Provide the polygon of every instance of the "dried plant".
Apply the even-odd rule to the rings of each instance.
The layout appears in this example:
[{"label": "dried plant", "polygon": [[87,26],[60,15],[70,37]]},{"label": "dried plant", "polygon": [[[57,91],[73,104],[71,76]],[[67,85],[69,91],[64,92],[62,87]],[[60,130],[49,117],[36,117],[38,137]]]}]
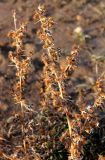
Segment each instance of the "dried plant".
[{"label": "dried plant", "polygon": [[52,105],[59,108],[63,108],[64,113],[65,112],[67,119],[70,137],[71,144],[70,147],[70,153],[69,160],[78,160],[82,159],[83,145],[85,145],[86,141],[86,136],[85,138],[84,134],[90,134],[92,128],[97,127],[98,127],[99,123],[96,116],[95,117],[96,111],[95,105],[96,106],[100,106],[105,98],[105,95],[100,86],[100,84],[98,80],[96,83],[97,93],[98,93],[97,97],[93,106],[85,106],[79,107],[79,113],[76,112],[70,113],[67,108],[67,96],[65,84],[66,79],[68,78],[70,79],[71,74],[75,69],[77,66],[75,65],[76,57],[78,53],[78,47],[73,47],[73,48],[70,55],[65,59],[65,66],[62,66],[62,62],[61,64],[60,59],[61,58],[54,44],[54,40],[52,35],[52,31],[51,29],[54,24],[54,20],[50,17],[46,17],[45,14],[45,7],[43,6],[39,6],[37,11],[34,16],[35,20],[41,23],[41,28],[38,32],[38,36],[43,43],[43,49],[46,50],[43,55],[43,61],[45,65],[44,70],[44,78],[45,88],[44,97],[44,101],[42,101],[42,105],[46,106],[50,106]]},{"label": "dried plant", "polygon": [[[24,95],[24,90],[26,77],[28,74],[31,68],[31,63],[32,53],[31,51],[28,55],[28,57],[25,53],[23,42],[24,37],[26,32],[26,23],[20,25],[20,26],[18,29],[16,24],[17,20],[16,17],[16,13],[14,12],[13,14],[15,30],[11,31],[8,36],[11,38],[12,38],[12,46],[14,47],[15,51],[9,53],[9,58],[12,63],[9,65],[15,67],[16,71],[16,83],[14,84],[13,91],[12,95],[14,100],[15,104],[21,107],[20,114],[18,113],[13,116],[13,120],[14,118],[15,120],[18,115],[20,117],[21,131],[20,130],[21,138],[21,143],[20,148],[18,151],[15,147],[15,151],[13,155],[9,156],[8,156],[3,153],[3,157],[7,158],[8,159],[14,160],[14,159],[18,160],[18,153],[22,151],[25,159],[29,160],[30,156],[27,152],[31,149],[32,155],[34,158],[34,159],[39,160],[40,158],[41,157],[37,155],[35,151],[31,141],[33,134],[33,129],[31,129],[31,132],[30,131],[30,121],[28,122],[25,121],[25,118],[26,114],[29,118],[29,116],[26,112],[26,110],[31,111],[33,111],[28,107],[29,105]],[[15,125],[11,125],[8,132],[8,137],[10,137],[13,133],[12,134],[13,130],[15,133],[16,131]],[[30,133],[29,136],[25,133],[29,132],[30,132]],[[19,132],[19,127],[18,130]]]},{"label": "dried plant", "polygon": [[[70,81],[73,73],[77,67],[76,63],[76,59],[78,55],[79,51],[79,47],[76,45],[73,46],[71,51],[65,59],[65,63],[62,65],[62,58],[64,59],[63,55],[59,54],[59,52],[54,43],[54,39],[52,34],[52,30],[54,23],[53,17],[47,17],[45,8],[43,5],[38,7],[38,9],[34,15],[34,19],[36,22],[40,22],[40,30],[39,28],[37,34],[43,45],[44,52],[42,58],[44,65],[42,77],[43,82],[43,86],[41,89],[41,106],[48,107],[49,110],[40,110],[40,113],[36,114],[34,110],[29,109],[27,100],[25,97],[25,93],[24,89],[26,84],[25,81],[31,68],[31,64],[32,52],[28,53],[28,57],[25,53],[24,45],[23,41],[25,36],[27,23],[23,23],[18,28],[17,25],[16,13],[14,10],[13,16],[15,29],[9,33],[9,36],[12,40],[12,46],[14,47],[14,51],[9,53],[9,58],[11,62],[11,66],[15,67],[16,73],[16,78],[14,86],[12,95],[14,100],[17,105],[21,107],[20,113],[16,114],[10,119],[8,121],[12,121],[12,125],[8,122],[8,128],[7,137],[11,137],[13,129],[15,134],[19,132],[20,136],[19,138],[20,142],[19,146],[15,146],[14,153],[9,156],[4,153],[5,152],[0,152],[0,156],[6,159],[14,160],[18,160],[18,153],[22,152],[24,159],[30,160],[31,159],[40,160],[45,158],[53,154],[53,150],[56,144],[56,138],[53,141],[54,144],[52,144],[52,138],[53,134],[49,130],[51,130],[55,135],[56,130],[53,125],[53,120],[55,125],[57,120],[62,125],[60,128],[57,126],[59,130],[59,135],[56,136],[58,141],[63,141],[64,138],[69,135],[69,147],[67,147],[69,153],[68,160],[82,160],[83,156],[83,147],[86,143],[87,139],[87,136],[91,134],[92,129],[99,127],[100,110],[104,110],[105,97],[104,84],[105,76],[98,78],[93,88],[95,93],[94,104],[90,106],[91,105],[82,104],[81,106],[77,106],[76,110],[72,108],[72,104],[74,106],[76,105],[70,101],[69,96],[67,89],[69,86],[68,81]],[[36,153],[38,147],[42,149],[47,149],[49,150],[48,154],[44,153],[40,156],[40,155]],[[66,128],[63,123],[64,119],[60,121],[62,119],[62,115],[66,117],[67,121],[68,129],[64,129]],[[46,128],[44,128],[44,122],[50,126],[48,133]],[[0,141],[8,141],[4,138],[0,137]],[[27,114],[26,110],[34,112]],[[51,116],[48,115],[48,112],[52,112],[56,112],[52,114],[50,113]],[[103,159],[105,158],[99,155],[99,159]],[[49,148],[51,143],[53,147],[53,149]],[[64,131],[62,136],[61,134],[61,129]],[[40,131],[42,136],[43,137],[39,138]],[[56,119],[57,115],[59,120]],[[39,142],[41,138],[42,142]],[[48,142],[45,142],[47,138]],[[32,154],[32,157],[29,155]],[[17,124],[14,123],[17,122]]]},{"label": "dried plant", "polygon": [[[58,106],[62,108],[66,115],[69,129],[69,132],[71,140],[71,145],[70,149],[71,155],[71,159],[77,158],[79,156],[80,158],[80,155],[78,151],[79,149],[79,145],[77,145],[81,140],[81,136],[78,134],[73,131],[74,129],[74,125],[75,127],[76,123],[75,121],[73,125],[73,120],[71,125],[71,119],[70,121],[69,115],[66,104],[67,98],[66,90],[64,82],[70,75],[75,69],[76,67],[75,63],[76,57],[78,53],[78,47],[73,47],[73,48],[70,55],[67,57],[65,61],[66,65],[64,66],[63,67],[61,62],[60,64],[60,57],[54,44],[54,40],[51,33],[51,28],[54,24],[54,22],[51,17],[48,17],[48,18],[43,14],[45,14],[45,10],[44,6],[39,6],[38,10],[35,14],[33,18],[39,22],[41,22],[41,29],[38,31],[38,35],[42,42],[44,43],[43,48],[47,50],[46,51],[43,55],[43,61],[45,65],[44,70],[44,74],[45,90],[45,94],[44,105],[49,105]],[[55,84],[58,89],[54,88],[54,84]]]},{"label": "dried plant", "polygon": [[94,107],[98,107],[103,105],[105,98],[105,93],[103,88],[103,84],[102,86],[104,79],[104,77],[102,77],[98,79],[97,80],[94,87],[95,91],[96,95],[97,94],[95,99],[94,106]]},{"label": "dried plant", "polygon": [[78,53],[78,47],[73,47],[73,49],[71,52],[70,56],[68,56],[65,60],[65,66],[62,66],[62,63],[60,62],[61,56],[58,52],[54,44],[54,40],[52,35],[52,31],[51,29],[54,24],[54,22],[52,18],[50,17],[46,17],[45,14],[45,7],[43,6],[39,6],[38,9],[39,10],[35,13],[34,18],[35,20],[41,23],[41,28],[38,32],[37,34],[40,39],[43,43],[43,49],[46,50],[43,54],[42,59],[44,63],[44,74],[45,90],[45,97],[44,101],[48,103],[53,103],[53,106],[57,106],[59,104],[55,104],[58,102],[56,97],[57,97],[62,100],[66,99],[65,98],[65,90],[64,81],[67,77],[69,72],[75,69],[75,60]]},{"label": "dried plant", "polygon": [[16,20],[16,15],[15,11],[13,15],[14,21],[15,30],[10,32],[8,36],[11,38],[12,38],[13,42],[12,41],[12,46],[15,47],[15,52],[10,52],[9,54],[9,58],[12,63],[11,66],[14,66],[16,69],[16,84],[14,86],[14,92],[13,94],[15,103],[20,105],[21,107],[22,112],[24,112],[24,109],[27,107],[27,103],[24,97],[24,93],[25,79],[30,69],[30,64],[32,55],[31,51],[28,56],[25,55],[24,50],[23,40],[26,30],[26,24],[21,24],[21,25],[18,29],[17,27],[17,23],[16,25],[17,19]]}]

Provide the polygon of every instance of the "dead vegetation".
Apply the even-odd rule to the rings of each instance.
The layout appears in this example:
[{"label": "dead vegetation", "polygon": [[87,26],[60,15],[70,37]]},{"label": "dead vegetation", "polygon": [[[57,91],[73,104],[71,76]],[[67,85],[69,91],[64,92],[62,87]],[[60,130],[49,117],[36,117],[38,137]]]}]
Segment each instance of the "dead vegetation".
[{"label": "dead vegetation", "polygon": [[[1,160],[22,160],[33,160],[62,160],[66,159],[71,160],[86,160],[95,158],[100,160],[105,158],[101,155],[101,147],[104,151],[104,141],[98,152],[96,154],[97,148],[95,149],[97,143],[100,144],[103,142],[97,142],[93,134],[99,132],[100,127],[103,131],[104,126],[103,122],[105,111],[104,107],[105,99],[105,90],[104,86],[105,82],[105,75],[103,70],[101,75],[96,78],[92,84],[91,87],[90,93],[85,93],[79,89],[79,93],[75,101],[73,100],[69,90],[73,88],[73,84],[72,77],[75,71],[78,70],[77,59],[80,53],[81,46],[75,44],[72,48],[70,53],[65,57],[65,55],[61,54],[55,46],[53,37],[52,33],[52,29],[54,24],[54,20],[50,17],[46,16],[46,10],[43,5],[39,6],[33,17],[35,24],[39,23],[39,29],[37,35],[41,41],[43,48],[42,61],[44,65],[40,80],[40,88],[39,86],[40,94],[40,105],[38,111],[29,103],[25,97],[25,89],[27,85],[26,81],[30,71],[31,67],[32,51],[26,56],[23,40],[25,35],[27,31],[26,29],[28,24],[21,24],[18,28],[16,23],[17,21],[16,17],[16,13],[13,14],[15,30],[9,33],[9,37],[12,38],[12,42],[11,46],[15,49],[9,55],[10,62],[10,66],[14,68],[15,66],[15,76],[16,74],[15,83],[12,89],[13,89],[12,96],[14,101],[14,105],[19,106],[13,113],[6,121],[4,127],[0,134],[0,156]],[[92,102],[90,105],[86,103],[84,97],[88,95],[92,94]],[[95,60],[99,61],[101,60],[93,57],[95,62]],[[86,157],[89,151],[90,157]],[[63,60],[66,63],[62,63],[62,58]],[[100,63],[98,61],[95,65]],[[105,154],[103,150],[103,155]],[[90,148],[87,146],[90,145]]]}]

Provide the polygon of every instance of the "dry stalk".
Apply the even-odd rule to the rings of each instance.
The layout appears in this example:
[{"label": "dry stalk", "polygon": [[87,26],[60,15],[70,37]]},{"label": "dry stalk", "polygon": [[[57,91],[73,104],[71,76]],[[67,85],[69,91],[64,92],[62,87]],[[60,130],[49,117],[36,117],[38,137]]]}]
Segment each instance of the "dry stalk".
[{"label": "dry stalk", "polygon": [[[63,100],[63,91],[61,82],[61,78],[59,72],[60,69],[59,58],[56,50],[55,47],[53,38],[51,34],[51,29],[50,29],[54,24],[54,22],[52,18],[50,17],[46,18],[46,16],[44,16],[45,10],[44,6],[39,6],[38,11],[35,13],[34,18],[36,20],[41,22],[41,28],[38,32],[38,36],[44,44],[43,47],[47,52],[43,54],[43,61],[45,65],[44,70],[44,77],[46,90],[45,93],[45,98],[44,100],[47,104],[49,101],[49,103],[53,102],[50,100],[57,99],[54,97],[58,96],[62,98]],[[57,90],[57,83],[58,85],[59,91],[54,91]],[[50,104],[49,104],[47,105],[52,105]],[[55,84],[55,88],[54,86]]]},{"label": "dry stalk", "polygon": [[[43,54],[43,61],[45,65],[44,69],[44,73],[45,91],[45,98],[43,104],[45,105],[49,105],[58,106],[62,108],[66,115],[67,119],[70,137],[72,142],[71,145],[71,151],[70,149],[71,155],[71,159],[72,159],[79,156],[80,158],[80,152],[78,152],[79,148],[77,144],[81,138],[78,134],[78,137],[75,132],[75,136],[77,137],[74,137],[74,131],[72,132],[74,126],[71,122],[68,111],[66,107],[66,103],[64,107],[64,102],[66,102],[66,93],[66,89],[64,84],[64,80],[69,77],[70,79],[69,74],[73,71],[74,71],[76,67],[75,63],[76,57],[78,53],[78,47],[74,46],[72,50],[70,55],[66,58],[65,66],[62,66],[62,63],[60,63],[60,57],[54,44],[54,40],[52,36],[52,33],[51,28],[54,24],[54,22],[52,18],[50,17],[47,18],[45,15],[45,10],[44,6],[39,6],[38,11],[35,13],[34,18],[36,20],[41,23],[41,28],[38,32],[38,36],[43,43],[44,43],[43,48],[46,49],[47,52]],[[58,103],[58,99],[60,98],[60,103]],[[56,85],[57,89],[53,87]],[[76,142],[76,146],[75,144]]]},{"label": "dry stalk", "polygon": [[9,37],[12,38],[12,45],[15,49],[15,52],[10,52],[9,54],[9,58],[12,63],[11,66],[14,66],[16,69],[16,84],[14,85],[14,89],[13,89],[14,91],[13,96],[15,103],[21,106],[22,113],[23,111],[24,113],[24,109],[28,106],[25,104],[27,104],[25,99],[24,97],[24,93],[25,79],[27,74],[28,74],[30,67],[29,67],[30,65],[32,53],[29,54],[29,56],[26,56],[24,53],[24,49],[23,40],[26,30],[26,24],[21,24],[21,25],[17,30],[17,23],[16,25],[17,20],[16,17],[16,13],[14,12],[13,14],[15,30],[14,30],[9,33]]},{"label": "dry stalk", "polygon": [[[14,12],[13,14],[15,30],[14,30],[9,33],[9,37],[12,38],[12,46],[14,47],[15,51],[9,53],[9,58],[12,63],[11,66],[14,66],[16,70],[16,83],[14,84],[13,91],[13,98],[15,102],[15,104],[19,105],[21,108],[21,114],[22,122],[21,126],[22,134],[22,141],[23,145],[22,147],[24,148],[25,158],[28,160],[29,158],[27,157],[29,157],[27,153],[26,142],[26,137],[25,132],[26,128],[25,125],[26,125],[24,121],[25,111],[27,109],[29,110],[27,102],[24,95],[24,90],[26,77],[28,74],[31,68],[30,68],[32,53],[31,51],[26,57],[25,52],[23,43],[23,39],[25,35],[26,31],[26,25],[25,23],[21,24],[19,28],[18,28],[16,23],[17,21],[16,17],[16,13]],[[11,129],[12,129],[11,127],[9,132],[11,135]]]},{"label": "dry stalk", "polygon": [[44,70],[44,74],[45,90],[45,97],[44,101],[48,102],[52,102],[49,100],[52,100],[53,106],[55,106],[59,105],[56,100],[58,99],[56,98],[60,98],[61,100],[61,101],[65,99],[65,95],[64,80],[67,75],[68,69],[69,71],[73,69],[74,71],[75,66],[74,64],[75,58],[78,52],[78,50],[77,48],[73,48],[73,52],[72,50],[70,57],[69,55],[65,61],[66,65],[67,63],[66,67],[63,68],[61,63],[60,62],[60,56],[58,53],[56,48],[54,44],[54,40],[52,36],[52,31],[51,29],[54,24],[54,22],[52,18],[50,17],[46,17],[45,14],[45,8],[44,6],[40,6],[39,5],[38,10],[34,15],[34,19],[37,21],[41,23],[41,28],[38,32],[38,36],[43,43],[43,49],[47,51],[43,54],[43,61],[45,65]]}]

